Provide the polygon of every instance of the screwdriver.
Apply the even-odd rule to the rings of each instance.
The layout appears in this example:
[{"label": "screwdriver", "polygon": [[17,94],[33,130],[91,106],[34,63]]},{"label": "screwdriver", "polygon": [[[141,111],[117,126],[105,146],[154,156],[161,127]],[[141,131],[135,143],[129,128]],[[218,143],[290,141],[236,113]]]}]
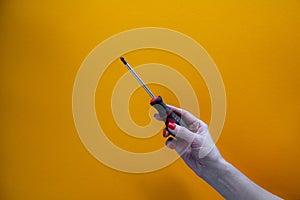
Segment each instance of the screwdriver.
[{"label": "screwdriver", "polygon": [[181,118],[181,117],[174,112],[171,108],[164,103],[161,96],[155,96],[145,84],[133,69],[126,60],[122,57],[120,57],[120,59],[127,68],[149,95],[151,98],[150,105],[154,107],[158,112],[161,118],[164,119],[166,127],[168,128],[168,123],[175,123],[179,125],[187,127],[185,123]]}]

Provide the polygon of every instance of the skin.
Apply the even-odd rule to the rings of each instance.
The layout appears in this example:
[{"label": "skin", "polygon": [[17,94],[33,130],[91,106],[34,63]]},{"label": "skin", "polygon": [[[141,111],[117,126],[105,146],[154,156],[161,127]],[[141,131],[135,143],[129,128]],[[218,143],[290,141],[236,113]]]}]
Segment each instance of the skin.
[{"label": "skin", "polygon": [[[170,106],[173,111],[181,116],[181,117],[187,125],[187,128],[173,123],[168,123],[168,128],[163,131],[163,136],[167,137],[172,134],[174,138],[170,137],[167,139],[166,144],[169,148],[176,150],[184,161],[199,177],[203,179],[209,184],[225,198],[231,200],[237,200],[241,199],[246,200],[277,200],[282,198],[280,198],[267,191],[253,182],[232,165],[223,158],[212,140],[207,126],[204,122],[197,118],[187,111],[173,106]],[[156,119],[163,121],[158,114],[154,114]]]}]

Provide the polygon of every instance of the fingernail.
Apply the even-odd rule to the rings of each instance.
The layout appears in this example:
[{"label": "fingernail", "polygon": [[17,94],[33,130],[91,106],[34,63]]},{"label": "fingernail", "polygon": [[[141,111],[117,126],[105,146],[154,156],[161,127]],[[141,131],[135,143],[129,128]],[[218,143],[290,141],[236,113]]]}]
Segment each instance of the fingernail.
[{"label": "fingernail", "polygon": [[171,149],[174,149],[175,147],[175,145],[169,140],[166,141],[166,146]]},{"label": "fingernail", "polygon": [[168,122],[171,123],[175,123],[175,122],[172,118],[168,118]]},{"label": "fingernail", "polygon": [[170,149],[175,149],[175,145],[172,143],[171,143],[168,145]]},{"label": "fingernail", "polygon": [[169,129],[174,130],[176,126],[176,124],[174,123],[168,123],[168,128],[171,128]]},{"label": "fingernail", "polygon": [[165,130],[163,132],[163,136],[166,137],[170,134]]}]

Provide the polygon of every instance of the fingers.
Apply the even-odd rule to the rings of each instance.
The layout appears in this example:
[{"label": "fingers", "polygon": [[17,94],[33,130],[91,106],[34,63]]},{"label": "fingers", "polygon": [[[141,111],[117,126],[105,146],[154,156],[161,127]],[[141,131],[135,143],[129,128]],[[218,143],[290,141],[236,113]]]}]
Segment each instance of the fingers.
[{"label": "fingers", "polygon": [[167,129],[166,127],[163,131],[163,136],[166,137],[170,136],[171,135],[175,136],[175,138],[171,137],[168,138],[166,142],[166,146],[167,146],[171,149],[175,149],[179,155],[182,155],[188,148],[192,143],[193,142],[196,135],[196,134],[191,132],[187,129],[184,127],[182,127],[173,123],[169,123]]},{"label": "fingers", "polygon": [[167,137],[171,135],[169,131],[168,131],[166,127],[163,131],[163,137]]},{"label": "fingers", "polygon": [[[175,136],[174,140],[172,140],[173,138],[167,140],[167,145],[169,148],[174,149],[179,152],[182,152],[182,148],[185,147],[189,146],[193,149],[197,149],[202,147],[205,139],[204,135],[200,135],[191,131],[184,127],[176,124],[174,123],[168,123],[168,128],[165,128],[163,132],[163,136],[167,138],[170,134],[171,135]],[[177,148],[176,146],[180,143],[179,147]],[[173,143],[169,143],[168,145],[168,142],[172,142]]]},{"label": "fingers", "polygon": [[186,151],[189,146],[189,145],[185,140],[173,138],[168,138],[166,142],[166,146],[167,146],[171,149],[172,149],[176,150],[179,155],[182,155]]},{"label": "fingers", "polygon": [[[175,138],[171,137],[167,139],[166,144],[169,148],[174,149],[181,155],[188,149],[195,154],[200,158],[204,157],[214,148],[214,144],[208,132],[208,126],[203,122],[187,111],[170,105],[168,105],[176,114],[180,115],[185,122],[189,125],[189,129],[183,126],[178,125],[174,123],[169,122],[163,132],[163,137],[169,137],[170,135],[175,136]],[[163,121],[166,119],[161,118],[159,114],[155,114],[154,117],[158,120]]]},{"label": "fingers", "polygon": [[174,123],[168,123],[168,131],[172,134],[177,138],[183,139],[184,140],[190,144],[192,143],[194,139],[197,135],[186,128],[182,126],[178,125]]},{"label": "fingers", "polygon": [[189,152],[194,154],[197,157],[201,159],[202,158],[206,157],[213,149],[215,145],[215,144],[210,135],[208,131],[206,131],[206,134],[202,135],[196,134],[188,130],[184,127],[175,124],[175,128],[173,124],[168,126],[169,130],[165,129],[164,132],[164,137],[166,137],[170,135],[171,134],[175,135],[175,139],[171,137],[167,139],[166,144],[170,149],[174,149],[181,155],[182,155],[188,151],[186,150],[190,150]]}]

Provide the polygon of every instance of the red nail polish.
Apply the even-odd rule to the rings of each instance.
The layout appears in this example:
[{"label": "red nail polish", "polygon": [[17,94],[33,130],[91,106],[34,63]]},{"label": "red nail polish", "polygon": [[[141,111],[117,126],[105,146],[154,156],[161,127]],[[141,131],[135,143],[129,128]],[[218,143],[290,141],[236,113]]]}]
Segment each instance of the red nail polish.
[{"label": "red nail polish", "polygon": [[163,132],[163,136],[166,137],[168,136],[168,133],[165,129]]},{"label": "red nail polish", "polygon": [[168,122],[171,123],[175,123],[175,122],[172,118],[168,118]]},{"label": "red nail polish", "polygon": [[176,126],[175,123],[168,123],[168,128],[171,128],[169,129],[174,130]]}]

